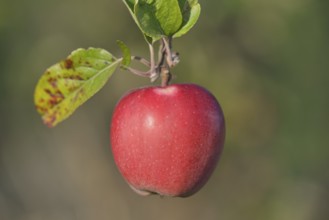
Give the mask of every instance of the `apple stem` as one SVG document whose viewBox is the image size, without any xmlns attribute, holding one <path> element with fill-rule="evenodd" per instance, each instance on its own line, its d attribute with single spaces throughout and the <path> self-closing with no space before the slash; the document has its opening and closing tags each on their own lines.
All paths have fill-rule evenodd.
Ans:
<svg viewBox="0 0 329 220">
<path fill-rule="evenodd" d="M 170 82 L 172 77 L 170 69 L 175 66 L 179 63 L 179 54 L 172 51 L 172 37 L 166 38 L 165 37 L 161 39 L 158 54 L 158 60 L 156 64 L 155 59 L 155 55 L 154 50 L 153 43 L 149 43 L 150 61 L 138 56 L 132 56 L 131 59 L 138 61 L 151 69 L 145 72 L 144 71 L 140 71 L 130 67 L 126 68 L 127 70 L 136 75 L 150 78 L 152 82 L 156 81 L 161 76 L 161 86 L 168 86 Z"/>
<path fill-rule="evenodd" d="M 170 69 L 166 67 L 162 67 L 161 70 L 161 86 L 164 87 L 168 86 L 170 82 L 171 78 L 171 74 L 169 70 Z"/>
</svg>

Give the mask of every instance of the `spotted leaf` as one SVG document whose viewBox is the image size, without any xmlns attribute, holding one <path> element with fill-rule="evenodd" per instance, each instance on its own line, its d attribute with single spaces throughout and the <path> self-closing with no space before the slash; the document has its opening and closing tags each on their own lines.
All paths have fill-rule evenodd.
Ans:
<svg viewBox="0 0 329 220">
<path fill-rule="evenodd" d="M 66 59 L 54 65 L 47 69 L 40 79 L 35 89 L 34 100 L 37 111 L 41 114 L 44 123 L 49 127 L 53 127 L 68 117 L 82 104 L 90 98 L 102 88 L 119 65 L 122 60 L 118 60 L 105 50 L 96 48 L 90 48 L 88 49 L 78 49 L 70 54 Z"/>
</svg>

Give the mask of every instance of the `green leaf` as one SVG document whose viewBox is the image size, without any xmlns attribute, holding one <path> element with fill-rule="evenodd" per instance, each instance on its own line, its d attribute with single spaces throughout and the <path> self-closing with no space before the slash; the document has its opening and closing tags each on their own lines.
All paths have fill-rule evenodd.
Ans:
<svg viewBox="0 0 329 220">
<path fill-rule="evenodd" d="M 139 26 L 138 22 L 134 13 L 134 9 L 136 1 L 139 1 L 137 0 L 122 0 L 128 9 L 133 18 L 137 24 Z"/>
<path fill-rule="evenodd" d="M 153 42 L 165 36 L 171 36 L 178 31 L 182 24 L 183 20 L 182 14 L 177 0 L 139 0 L 135 5 L 134 12 L 141 29 L 149 37 L 153 38 Z"/>
<path fill-rule="evenodd" d="M 140 29 L 143 33 L 145 38 L 148 43 L 152 43 L 164 37 L 179 37 L 185 34 L 194 26 L 198 19 L 201 11 L 201 7 L 197 0 L 123 0 L 123 1 L 127 7 L 136 23 Z"/>
<path fill-rule="evenodd" d="M 131 11 L 133 11 L 134 7 L 135 4 L 137 0 L 123 0 Z"/>
<path fill-rule="evenodd" d="M 183 24 L 179 31 L 175 33 L 173 37 L 176 38 L 181 36 L 185 34 L 194 26 L 198 19 L 200 15 L 201 9 L 201 7 L 197 0 L 180 0 L 180 5 L 183 17 Z"/>
<path fill-rule="evenodd" d="M 118 60 L 105 50 L 94 48 L 90 48 L 88 49 L 79 49 L 73 52 L 64 60 L 52 66 L 43 74 L 38 83 L 35 90 L 34 98 L 36 109 L 40 113 L 45 124 L 51 127 L 53 127 L 68 117 L 82 104 L 90 98 L 103 87 L 120 63 L 122 59 Z"/>
<path fill-rule="evenodd" d="M 131 55 L 130 50 L 126 45 L 125 43 L 119 40 L 117 40 L 117 43 L 121 50 L 123 55 L 122 62 L 122 64 L 121 64 L 123 68 L 127 68 L 130 65 L 131 61 Z"/>
<path fill-rule="evenodd" d="M 146 43 L 152 43 L 152 38 L 146 35 L 140 25 L 135 15 L 134 10 L 136 2 L 138 2 L 138 0 L 123 0 L 124 3 L 128 9 L 135 22 L 142 32 L 146 41 L 148 42 Z"/>
</svg>

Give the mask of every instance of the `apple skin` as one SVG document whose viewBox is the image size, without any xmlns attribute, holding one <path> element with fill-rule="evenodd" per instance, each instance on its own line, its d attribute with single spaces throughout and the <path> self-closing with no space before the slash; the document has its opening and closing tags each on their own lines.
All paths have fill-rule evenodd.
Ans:
<svg viewBox="0 0 329 220">
<path fill-rule="evenodd" d="M 120 172 L 133 190 L 142 195 L 157 194 L 164 196 L 186 197 L 196 193 L 208 181 L 216 166 L 223 148 L 225 136 L 225 125 L 223 112 L 215 97 L 205 89 L 195 84 L 175 84 L 165 87 L 147 87 L 134 90 L 125 95 L 118 103 L 115 108 L 111 124 L 110 136 L 113 156 L 116 164 Z"/>
</svg>

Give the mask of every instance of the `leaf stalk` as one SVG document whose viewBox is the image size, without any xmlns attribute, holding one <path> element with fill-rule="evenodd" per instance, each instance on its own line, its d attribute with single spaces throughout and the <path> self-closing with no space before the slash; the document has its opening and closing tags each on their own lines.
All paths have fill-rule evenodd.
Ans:
<svg viewBox="0 0 329 220">
<path fill-rule="evenodd" d="M 163 37 L 160 41 L 158 53 L 158 59 L 155 63 L 155 57 L 154 44 L 148 43 L 149 47 L 150 61 L 149 61 L 142 57 L 138 56 L 132 56 L 131 59 L 139 62 L 148 67 L 149 67 L 149 71 L 142 71 L 129 67 L 125 69 L 136 75 L 150 78 L 151 82 L 156 81 L 161 76 L 161 86 L 168 86 L 172 77 L 170 69 L 176 66 L 179 62 L 179 54 L 172 51 L 172 39 L 170 36 L 169 38 Z"/>
</svg>

